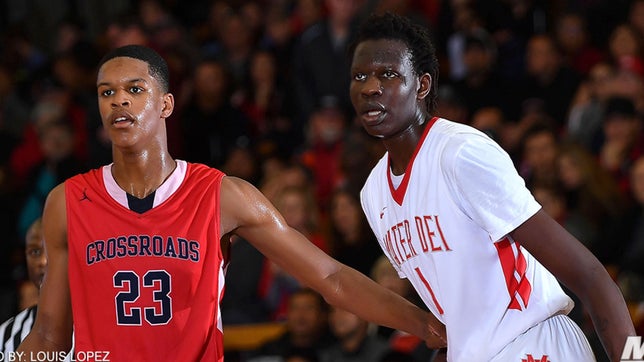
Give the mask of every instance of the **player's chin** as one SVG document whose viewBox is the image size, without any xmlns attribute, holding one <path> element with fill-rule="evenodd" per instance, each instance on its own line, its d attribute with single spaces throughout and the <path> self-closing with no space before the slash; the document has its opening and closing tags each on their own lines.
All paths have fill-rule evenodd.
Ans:
<svg viewBox="0 0 644 362">
<path fill-rule="evenodd" d="M 381 139 L 385 138 L 385 134 L 386 134 L 380 125 L 370 125 L 363 122 L 363 127 L 367 133 L 371 136 L 376 138 Z"/>
</svg>

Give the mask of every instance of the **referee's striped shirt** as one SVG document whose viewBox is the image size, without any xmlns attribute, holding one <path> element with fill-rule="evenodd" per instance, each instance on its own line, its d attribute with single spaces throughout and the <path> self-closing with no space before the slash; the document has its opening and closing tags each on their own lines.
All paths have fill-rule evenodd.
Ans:
<svg viewBox="0 0 644 362">
<path fill-rule="evenodd" d="M 7 356 L 7 352 L 15 352 L 16 349 L 29 333 L 33 326 L 36 317 L 37 309 L 37 304 L 24 310 L 0 325 L 0 337 L 2 337 L 2 345 L 0 345 L 0 356 Z M 70 362 L 74 352 L 74 339 L 72 336 L 72 347 L 69 353 L 67 353 L 63 361 L 64 362 Z M 5 359 L 0 359 L 1 362 Z"/>
<path fill-rule="evenodd" d="M 14 352 L 24 338 L 28 335 L 32 328 L 36 316 L 37 308 L 37 304 L 24 310 L 0 325 L 0 336 L 2 339 L 2 344 L 0 347 L 0 353 L 5 356 L 7 352 Z"/>
</svg>

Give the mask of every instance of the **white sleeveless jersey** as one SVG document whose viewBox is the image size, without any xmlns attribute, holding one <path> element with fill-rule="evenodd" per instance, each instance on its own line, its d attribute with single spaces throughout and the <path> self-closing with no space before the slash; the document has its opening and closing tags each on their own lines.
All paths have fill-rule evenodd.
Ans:
<svg viewBox="0 0 644 362">
<path fill-rule="evenodd" d="M 506 345 L 529 328 L 555 314 L 569 312 L 574 303 L 562 290 L 556 278 L 520 245 L 520 240 L 513 240 L 508 234 L 541 209 L 516 171 L 510 158 L 505 151 L 486 135 L 471 127 L 434 117 L 428 125 L 398 187 L 392 183 L 388 154 L 383 157 L 372 171 L 361 192 L 362 206 L 383 250 L 401 277 L 409 279 L 429 309 L 446 325 L 449 361 L 488 361 Z"/>
</svg>

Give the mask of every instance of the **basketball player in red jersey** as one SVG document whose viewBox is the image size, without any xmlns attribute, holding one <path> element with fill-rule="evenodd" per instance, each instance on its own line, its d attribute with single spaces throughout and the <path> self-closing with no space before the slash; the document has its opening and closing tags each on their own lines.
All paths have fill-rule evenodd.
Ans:
<svg viewBox="0 0 644 362">
<path fill-rule="evenodd" d="M 219 307 L 223 292 L 225 260 L 231 233 L 246 239 L 285 270 L 320 292 L 331 303 L 376 323 L 407 331 L 425 339 L 429 346 L 444 345 L 442 325 L 435 318 L 354 270 L 333 260 L 287 224 L 275 208 L 255 187 L 240 179 L 226 176 L 216 169 L 173 159 L 167 148 L 165 120 L 173 113 L 174 97 L 168 90 L 168 72 L 166 62 L 151 49 L 140 46 L 126 46 L 112 51 L 101 60 L 97 79 L 99 108 L 103 124 L 113 144 L 113 163 L 70 179 L 55 188 L 48 197 L 43 216 L 43 227 L 49 263 L 41 294 L 41 301 L 33 330 L 18 350 L 33 359 L 42 351 L 69 351 L 74 328 L 75 354 L 84 360 L 139 361 L 178 361 L 223 360 L 222 328 Z"/>
</svg>

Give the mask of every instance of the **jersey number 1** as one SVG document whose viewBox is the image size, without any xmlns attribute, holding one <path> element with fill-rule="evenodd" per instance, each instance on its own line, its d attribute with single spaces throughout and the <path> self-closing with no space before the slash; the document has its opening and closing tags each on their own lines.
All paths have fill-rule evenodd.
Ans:
<svg viewBox="0 0 644 362">
<path fill-rule="evenodd" d="M 169 295 L 171 288 L 171 278 L 169 273 L 164 270 L 153 270 L 147 272 L 143 277 L 143 282 L 142 287 L 146 288 L 153 287 L 153 300 L 158 305 L 147 307 L 133 307 L 127 308 L 127 305 L 135 302 L 140 296 L 141 288 L 139 275 L 132 271 L 120 271 L 115 274 L 113 279 L 115 288 L 127 288 L 118 292 L 115 298 L 117 325 L 142 325 L 142 314 L 149 325 L 162 325 L 167 324 L 172 317 L 172 312 L 171 299 Z"/>
</svg>

